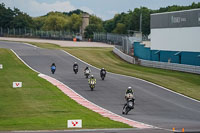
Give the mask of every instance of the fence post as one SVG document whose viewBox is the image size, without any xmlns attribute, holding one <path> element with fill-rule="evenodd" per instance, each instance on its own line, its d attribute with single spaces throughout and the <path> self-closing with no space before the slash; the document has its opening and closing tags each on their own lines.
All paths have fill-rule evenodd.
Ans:
<svg viewBox="0 0 200 133">
<path fill-rule="evenodd" d="M 19 35 L 21 35 L 21 29 L 19 27 Z"/>
<path fill-rule="evenodd" d="M 13 28 L 13 33 L 15 37 L 15 28 Z"/>
<path fill-rule="evenodd" d="M 7 28 L 7 33 L 9 36 L 9 28 Z"/>
<path fill-rule="evenodd" d="M 25 28 L 25 37 L 26 35 L 26 26 Z"/>
<path fill-rule="evenodd" d="M 1 26 L 1 35 L 3 35 L 2 28 Z"/>
</svg>

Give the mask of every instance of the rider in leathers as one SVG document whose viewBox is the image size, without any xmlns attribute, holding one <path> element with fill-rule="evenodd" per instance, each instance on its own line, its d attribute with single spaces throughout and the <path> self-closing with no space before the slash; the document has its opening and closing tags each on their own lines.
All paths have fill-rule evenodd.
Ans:
<svg viewBox="0 0 200 133">
<path fill-rule="evenodd" d="M 91 76 L 88 80 L 88 82 L 90 85 L 93 80 L 96 85 L 96 80 L 92 74 Z"/>
</svg>

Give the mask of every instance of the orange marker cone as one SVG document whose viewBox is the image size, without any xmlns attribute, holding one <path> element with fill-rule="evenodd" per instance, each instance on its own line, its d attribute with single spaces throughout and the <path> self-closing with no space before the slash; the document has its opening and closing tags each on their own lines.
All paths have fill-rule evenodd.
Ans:
<svg viewBox="0 0 200 133">
<path fill-rule="evenodd" d="M 173 132 L 175 131 L 175 128 L 172 128 Z"/>
<path fill-rule="evenodd" d="M 184 128 L 182 128 L 182 132 L 184 132 Z"/>
</svg>

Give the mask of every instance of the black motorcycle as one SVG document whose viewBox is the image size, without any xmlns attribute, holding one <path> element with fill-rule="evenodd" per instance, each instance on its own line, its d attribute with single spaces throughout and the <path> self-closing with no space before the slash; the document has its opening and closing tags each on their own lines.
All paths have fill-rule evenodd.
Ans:
<svg viewBox="0 0 200 133">
<path fill-rule="evenodd" d="M 90 70 L 86 69 L 88 70 L 85 70 L 84 74 L 86 78 L 88 78 L 90 74 Z"/>
<path fill-rule="evenodd" d="M 106 75 L 106 72 L 104 71 L 102 71 L 100 75 L 102 80 L 104 80 Z"/>
<path fill-rule="evenodd" d="M 123 114 L 127 115 L 130 110 L 134 109 L 135 99 L 128 99 L 126 104 L 125 104 L 123 108 L 122 113 Z"/>
<path fill-rule="evenodd" d="M 78 72 L 78 66 L 74 66 L 74 68 L 73 69 L 75 74 L 79 73 Z"/>
</svg>

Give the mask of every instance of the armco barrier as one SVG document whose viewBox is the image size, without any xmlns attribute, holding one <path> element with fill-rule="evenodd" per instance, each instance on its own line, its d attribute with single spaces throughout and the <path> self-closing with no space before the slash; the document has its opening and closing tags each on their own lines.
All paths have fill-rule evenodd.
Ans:
<svg viewBox="0 0 200 133">
<path fill-rule="evenodd" d="M 114 46 L 113 51 L 114 53 L 124 60 L 130 63 L 135 64 L 135 62 L 134 58 L 130 56 L 125 54 L 119 50 L 115 47 Z"/>
<path fill-rule="evenodd" d="M 200 74 L 200 66 L 187 65 L 183 64 L 170 63 L 166 62 L 151 61 L 139 59 L 139 61 L 138 59 L 140 65 L 148 67 L 160 68 L 163 69 L 174 70 L 178 71 L 187 72 L 191 73 Z M 135 64 L 135 60 L 134 58 L 130 56 L 125 54 L 115 47 L 114 46 L 113 51 L 114 53 L 124 60 L 130 63 Z"/>
<path fill-rule="evenodd" d="M 150 67 L 159 68 L 171 70 L 175 70 L 178 71 L 187 72 L 191 73 L 200 74 L 200 66 L 185 65 L 183 64 L 170 63 L 162 62 L 153 61 L 143 60 L 140 59 L 139 62 L 140 60 L 140 65 Z"/>
</svg>

